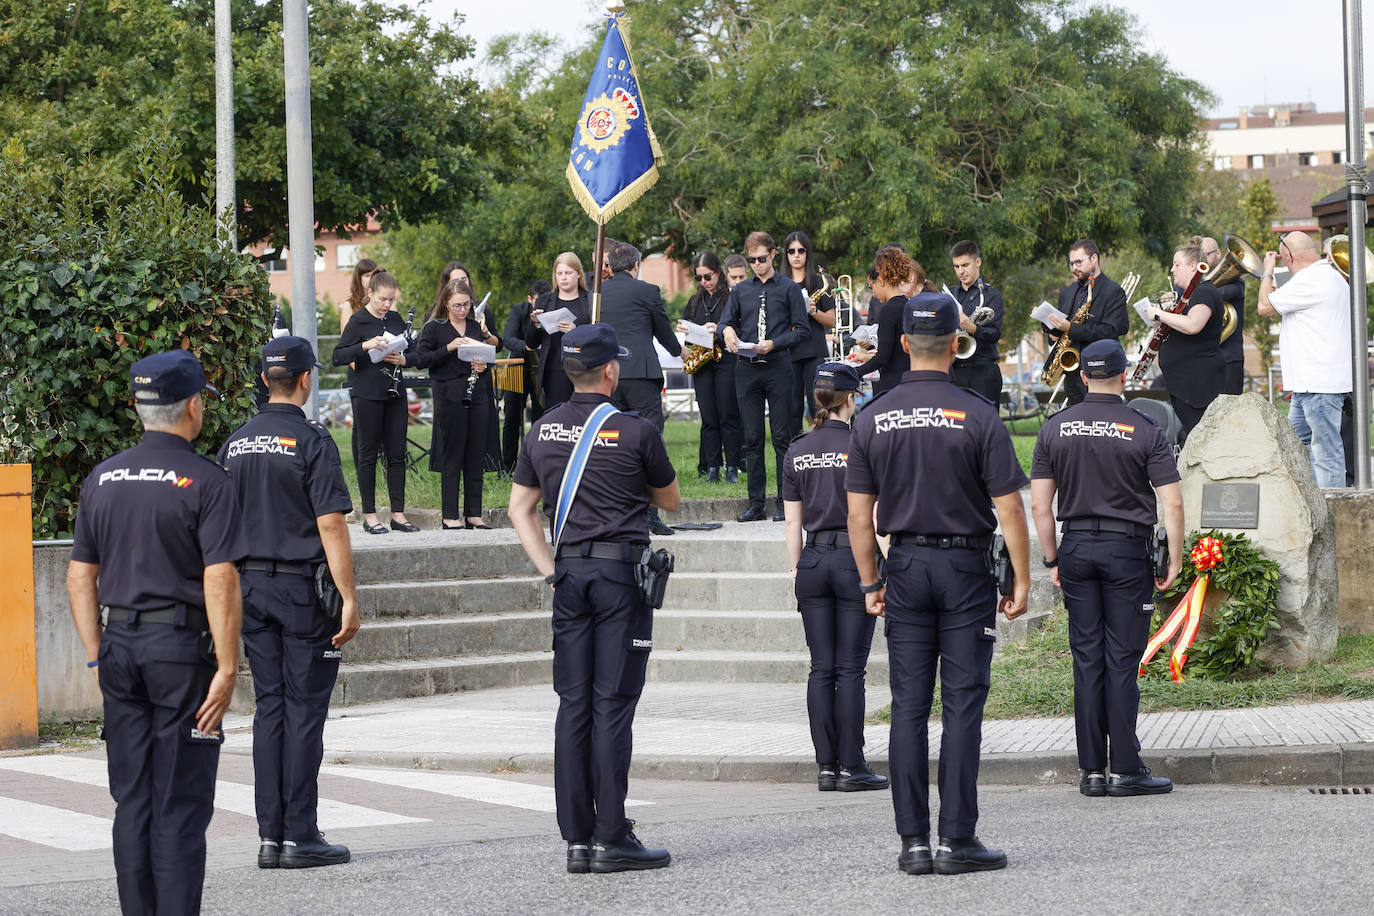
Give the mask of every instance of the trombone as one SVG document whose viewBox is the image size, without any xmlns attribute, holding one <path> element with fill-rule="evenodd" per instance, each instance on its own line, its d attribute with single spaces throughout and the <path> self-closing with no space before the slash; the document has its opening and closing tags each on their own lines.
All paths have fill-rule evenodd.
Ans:
<svg viewBox="0 0 1374 916">
<path fill-rule="evenodd" d="M 831 294 L 834 301 L 835 323 L 831 331 L 829 345 L 829 361 L 842 361 L 846 356 L 844 339 L 853 334 L 854 326 L 855 293 L 852 275 L 845 274 L 834 278 Z M 826 275 L 822 273 L 823 280 Z"/>
</svg>

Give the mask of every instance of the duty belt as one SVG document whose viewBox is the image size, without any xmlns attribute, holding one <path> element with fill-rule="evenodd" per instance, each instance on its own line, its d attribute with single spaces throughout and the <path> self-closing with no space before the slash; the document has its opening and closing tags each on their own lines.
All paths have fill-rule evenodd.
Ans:
<svg viewBox="0 0 1374 916">
<path fill-rule="evenodd" d="M 812 547 L 850 547 L 850 542 L 847 530 L 841 529 L 831 529 L 808 533 L 805 546 Z"/>
<path fill-rule="evenodd" d="M 279 573 L 290 575 L 313 576 L 317 565 L 312 563 L 297 563 L 258 559 L 245 559 L 238 563 L 238 571 L 252 571 L 265 572 L 271 575 Z"/>
<path fill-rule="evenodd" d="M 1153 527 L 1118 519 L 1093 517 L 1091 518 L 1077 518 L 1065 520 L 1062 524 L 1062 533 L 1077 532 L 1104 532 L 1125 534 L 1148 539 L 1153 533 Z"/>
<path fill-rule="evenodd" d="M 991 536 L 927 535 L 899 532 L 891 535 L 890 542 L 892 546 L 910 545 L 943 549 L 985 549 L 991 542 Z"/>
<path fill-rule="evenodd" d="M 188 629 L 203 630 L 210 628 L 205 610 L 187 605 L 173 605 L 155 610 L 143 610 L 125 607 L 105 606 L 107 624 L 117 622 L 170 624 L 174 625 L 178 624 L 178 615 L 181 615 L 180 624 Z"/>
<path fill-rule="evenodd" d="M 636 562 L 645 545 L 638 545 L 627 542 L 599 541 L 594 540 L 560 545 L 555 559 L 584 558 L 604 559 L 626 562 Z"/>
</svg>

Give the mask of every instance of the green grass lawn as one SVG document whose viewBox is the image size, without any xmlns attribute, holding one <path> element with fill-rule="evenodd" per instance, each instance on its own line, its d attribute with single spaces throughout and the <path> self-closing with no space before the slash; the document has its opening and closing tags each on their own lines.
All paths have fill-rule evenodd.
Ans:
<svg viewBox="0 0 1374 916">
<path fill-rule="evenodd" d="M 1141 680 L 1141 712 L 1241 708 L 1286 704 L 1374 698 L 1374 636 L 1348 636 L 1339 638 L 1336 651 L 1329 661 L 1295 670 L 1277 669 L 1256 665 L 1256 670 L 1225 680 L 1190 678 L 1176 685 L 1166 677 L 1148 676 Z M 1065 616 L 1061 609 L 1046 628 L 1032 634 L 1025 642 L 1006 646 L 992 664 L 991 685 L 984 717 L 991 719 L 1072 715 L 1073 707 L 1072 664 Z M 890 709 L 881 709 L 873 717 L 883 722 L 890 720 Z M 932 717 L 940 714 L 938 683 Z"/>
</svg>

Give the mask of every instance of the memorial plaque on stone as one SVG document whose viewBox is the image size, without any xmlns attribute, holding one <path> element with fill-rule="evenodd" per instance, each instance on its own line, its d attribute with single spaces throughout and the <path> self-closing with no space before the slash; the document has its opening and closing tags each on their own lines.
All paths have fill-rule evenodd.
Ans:
<svg viewBox="0 0 1374 916">
<path fill-rule="evenodd" d="M 1203 484 L 1202 491 L 1201 526 L 1204 530 L 1213 528 L 1230 529 L 1255 529 L 1259 527 L 1259 508 L 1260 484 L 1228 484 Z"/>
</svg>

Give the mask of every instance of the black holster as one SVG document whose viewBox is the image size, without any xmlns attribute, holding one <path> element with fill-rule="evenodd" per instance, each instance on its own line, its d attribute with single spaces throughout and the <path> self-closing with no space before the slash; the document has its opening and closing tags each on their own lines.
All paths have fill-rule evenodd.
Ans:
<svg viewBox="0 0 1374 916">
<path fill-rule="evenodd" d="M 996 577 L 999 593 L 1003 596 L 1010 596 L 1014 590 L 1015 576 L 1008 548 L 1003 536 L 999 534 L 994 536 L 985 552 L 985 560 L 989 573 Z"/>
<path fill-rule="evenodd" d="M 1169 564 L 1169 547 L 1166 529 L 1161 527 L 1155 531 L 1151 552 L 1152 576 L 1157 580 L 1162 578 L 1167 572 Z"/>
<path fill-rule="evenodd" d="M 327 562 L 322 562 L 317 565 L 314 574 L 314 586 L 316 595 L 323 613 L 330 619 L 338 619 L 341 615 L 343 601 L 342 596 L 335 583 Z"/>
<path fill-rule="evenodd" d="M 646 546 L 634 568 L 636 583 L 645 602 L 650 608 L 657 609 L 662 607 L 669 577 L 675 566 L 675 557 L 664 549 L 653 550 Z"/>
</svg>

